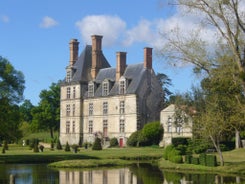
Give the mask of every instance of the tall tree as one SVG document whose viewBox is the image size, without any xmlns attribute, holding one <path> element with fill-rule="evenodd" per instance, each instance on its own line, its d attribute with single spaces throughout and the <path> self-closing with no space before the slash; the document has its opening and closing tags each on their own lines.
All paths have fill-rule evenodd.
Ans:
<svg viewBox="0 0 245 184">
<path fill-rule="evenodd" d="M 60 82 L 56 83 L 52 83 L 48 90 L 42 90 L 39 96 L 40 96 L 40 101 L 37 107 L 36 107 L 32 110 L 33 120 L 33 126 L 37 129 L 49 130 L 50 132 L 51 138 L 53 138 L 53 131 L 58 129 L 59 125 L 60 115 Z"/>
<path fill-rule="evenodd" d="M 24 101 L 20 106 L 20 112 L 23 119 L 25 121 L 29 123 L 31 122 L 33 117 L 32 118 L 31 112 L 34 107 L 34 106 L 31 102 L 30 100 L 24 100 Z"/>
<path fill-rule="evenodd" d="M 19 109 L 17 105 L 23 99 L 24 83 L 25 83 L 24 78 L 22 72 L 16 70 L 8 60 L 0 56 L 0 122 L 1 126 L 0 133 L 0 140 L 2 139 L 15 140 L 19 138 L 20 137 L 20 133 L 18 130 L 19 125 L 20 121 L 20 116 Z"/>
<path fill-rule="evenodd" d="M 190 63 L 194 65 L 194 72 L 199 72 L 204 71 L 208 76 L 216 68 L 220 67 L 223 65 L 219 58 L 229 57 L 231 59 L 224 60 L 232 65 L 237 69 L 232 71 L 233 81 L 235 83 L 239 83 L 243 89 L 243 93 L 245 93 L 245 15 L 245 11 L 242 7 L 245 5 L 244 1 L 240 0 L 176 0 L 176 4 L 186 12 L 186 15 L 199 16 L 199 29 L 193 30 L 187 34 L 182 34 L 183 32 L 177 27 L 165 36 L 166 40 L 166 44 L 164 45 L 161 53 L 163 57 L 173 63 L 179 62 Z M 201 34 L 203 29 L 207 28 L 216 34 L 211 35 L 215 41 L 211 43 L 204 39 Z M 236 127 L 236 147 L 239 147 L 239 129 Z M 243 102 L 237 97 L 237 102 L 240 108 L 243 108 Z"/>
<path fill-rule="evenodd" d="M 165 102 L 167 101 L 169 96 L 173 94 L 169 89 L 170 86 L 172 86 L 172 80 L 165 74 L 161 73 L 157 73 L 157 75 L 156 76 L 159 82 L 162 87 L 164 93 L 163 96 L 163 101 Z"/>
</svg>

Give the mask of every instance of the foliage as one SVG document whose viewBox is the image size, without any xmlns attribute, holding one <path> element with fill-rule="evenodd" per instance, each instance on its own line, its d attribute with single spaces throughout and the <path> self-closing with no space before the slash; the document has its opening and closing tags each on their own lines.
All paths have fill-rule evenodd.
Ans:
<svg viewBox="0 0 245 184">
<path fill-rule="evenodd" d="M 68 142 L 67 142 L 65 146 L 65 151 L 67 152 L 71 151 L 70 148 L 70 146 Z"/>
<path fill-rule="evenodd" d="M 130 136 L 127 141 L 127 145 L 129 146 L 133 146 L 136 147 L 134 146 L 139 146 L 139 142 L 138 139 L 139 141 L 139 136 L 141 132 L 142 131 L 137 131 L 133 132 Z"/>
<path fill-rule="evenodd" d="M 32 125 L 33 129 L 40 130 L 49 130 L 51 138 L 53 138 L 53 131 L 58 129 L 59 125 L 60 115 L 60 82 L 56 83 L 52 83 L 49 89 L 50 90 L 42 90 L 39 96 L 41 100 L 40 101 L 38 105 L 38 106 L 33 108 L 32 113 L 33 118 Z"/>
<path fill-rule="evenodd" d="M 193 140 L 189 140 L 189 142 L 188 149 L 191 150 L 193 151 L 191 152 L 198 154 L 206 152 L 206 150 L 213 147 L 213 146 L 210 142 L 210 141 L 203 139 L 191 139 Z"/>
<path fill-rule="evenodd" d="M 117 138 L 116 139 L 115 137 L 111 139 L 110 142 L 110 147 L 118 147 L 119 144 Z"/>
<path fill-rule="evenodd" d="M 170 159 L 169 158 L 170 153 L 174 148 L 174 146 L 173 145 L 169 145 L 165 147 L 163 153 L 163 158 L 166 160 Z"/>
<path fill-rule="evenodd" d="M 95 138 L 95 142 L 93 143 L 92 150 L 102 150 L 102 148 L 101 139 L 97 137 Z"/>
<path fill-rule="evenodd" d="M 3 142 L 3 148 L 6 150 L 8 150 L 8 143 L 5 139 Z"/>
<path fill-rule="evenodd" d="M 172 145 L 168 145 L 164 150 L 163 154 L 163 158 L 166 160 L 168 160 L 175 163 L 181 163 L 183 162 L 182 157 L 180 153 L 180 151 L 179 151 Z"/>
<path fill-rule="evenodd" d="M 40 145 L 39 148 L 42 153 L 44 149 L 44 146 L 42 145 Z"/>
<path fill-rule="evenodd" d="M 74 144 L 71 146 L 74 153 L 77 153 L 78 151 L 79 146 L 76 144 Z"/>
<path fill-rule="evenodd" d="M 26 122 L 31 123 L 31 122 L 33 118 L 31 114 L 31 112 L 34 107 L 34 104 L 33 106 L 30 100 L 23 100 L 25 101 L 21 104 L 19 109 L 21 114 L 22 119 Z"/>
<path fill-rule="evenodd" d="M 157 73 L 156 77 L 162 87 L 163 91 L 163 103 L 167 101 L 168 101 L 168 97 L 173 94 L 168 88 L 171 86 L 172 86 L 172 82 L 170 78 L 165 74 L 161 73 Z"/>
<path fill-rule="evenodd" d="M 57 150 L 62 150 L 62 146 L 59 139 L 58 140 L 56 147 Z"/>
<path fill-rule="evenodd" d="M 179 145 L 188 145 L 189 140 L 191 140 L 191 138 L 181 137 L 173 137 L 172 140 L 172 144 L 176 147 Z"/>
<path fill-rule="evenodd" d="M 5 154 L 5 148 L 3 146 L 2 150 L 2 154 Z"/>
<path fill-rule="evenodd" d="M 140 142 L 140 145 L 144 146 L 153 145 L 158 145 L 161 140 L 162 140 L 163 132 L 163 128 L 159 121 L 155 122 L 151 122 L 146 124 L 145 125 L 141 131 L 141 137 L 145 138 Z"/>
</svg>

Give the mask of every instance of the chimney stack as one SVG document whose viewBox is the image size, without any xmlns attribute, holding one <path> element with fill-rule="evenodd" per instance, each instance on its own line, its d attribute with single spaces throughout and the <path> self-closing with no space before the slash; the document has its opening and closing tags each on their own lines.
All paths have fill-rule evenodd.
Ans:
<svg viewBox="0 0 245 184">
<path fill-rule="evenodd" d="M 117 60 L 116 73 L 116 81 L 119 81 L 120 78 L 123 74 L 126 68 L 126 52 L 117 52 L 116 55 Z"/>
<path fill-rule="evenodd" d="M 144 47 L 144 68 L 148 69 L 152 69 L 152 48 L 150 48 L 146 47 L 145 49 Z"/>
<path fill-rule="evenodd" d="M 77 39 L 71 39 L 70 43 L 69 41 L 70 55 L 70 66 L 73 66 L 77 60 L 78 58 L 79 42 L 78 43 Z"/>
<path fill-rule="evenodd" d="M 102 58 L 102 37 L 104 36 L 97 35 L 93 35 L 91 36 L 92 38 L 92 62 L 91 73 L 92 79 L 95 79 L 99 71 L 102 67 L 102 60 L 101 62 Z"/>
</svg>

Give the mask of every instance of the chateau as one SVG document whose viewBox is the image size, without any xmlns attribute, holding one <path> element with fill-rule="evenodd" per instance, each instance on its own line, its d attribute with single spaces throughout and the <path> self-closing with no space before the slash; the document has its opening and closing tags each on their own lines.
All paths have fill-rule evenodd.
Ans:
<svg viewBox="0 0 245 184">
<path fill-rule="evenodd" d="M 61 96 L 60 103 L 61 107 L 60 128 L 60 138 L 61 144 L 79 144 L 87 142 L 93 142 L 96 136 L 100 135 L 103 139 L 104 143 L 115 137 L 118 141 L 121 147 L 126 145 L 127 138 L 134 132 L 142 128 L 148 122 L 159 120 L 161 107 L 160 106 L 163 94 L 162 87 L 157 79 L 152 67 L 152 48 L 144 48 L 144 52 L 142 51 L 144 57 L 142 62 L 129 65 L 126 62 L 126 52 L 116 52 L 116 68 L 111 67 L 103 53 L 102 48 L 102 36 L 98 35 L 92 35 L 92 45 L 87 45 L 79 56 L 79 43 L 76 39 L 72 39 L 69 44 L 70 46 L 70 59 L 69 64 L 66 68 L 66 76 L 61 85 Z"/>
</svg>

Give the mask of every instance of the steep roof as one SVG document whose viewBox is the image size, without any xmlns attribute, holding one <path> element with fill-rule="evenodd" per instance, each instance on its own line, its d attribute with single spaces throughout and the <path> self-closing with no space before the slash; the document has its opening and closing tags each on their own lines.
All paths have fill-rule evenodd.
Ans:
<svg viewBox="0 0 245 184">
<path fill-rule="evenodd" d="M 76 70 L 71 81 L 72 82 L 76 81 L 83 82 L 87 82 L 91 80 L 91 75 L 90 73 L 92 61 L 92 57 L 91 53 L 92 51 L 92 47 L 91 45 L 87 45 L 84 50 L 83 50 L 81 54 L 76 62 L 73 67 L 76 69 Z M 104 55 L 102 53 L 102 68 L 106 68 L 110 67 L 110 65 Z"/>
</svg>

